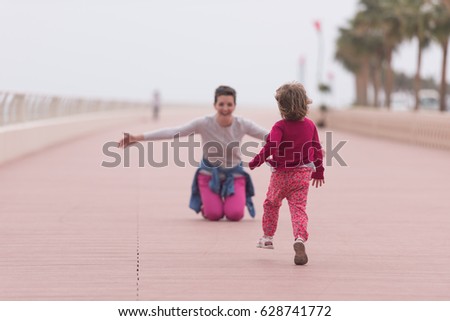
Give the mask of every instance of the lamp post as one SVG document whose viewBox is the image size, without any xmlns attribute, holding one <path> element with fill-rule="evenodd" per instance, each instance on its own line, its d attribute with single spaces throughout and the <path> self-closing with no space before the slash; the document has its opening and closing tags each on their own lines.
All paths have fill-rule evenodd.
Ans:
<svg viewBox="0 0 450 321">
<path fill-rule="evenodd" d="M 302 54 L 299 58 L 299 82 L 305 86 L 305 77 L 306 69 L 305 71 L 306 66 L 305 61 L 306 63 L 306 60 L 304 56 Z"/>
<path fill-rule="evenodd" d="M 314 21 L 314 26 L 316 30 L 318 37 L 318 50 L 317 71 L 317 81 L 319 87 L 321 83 L 322 85 L 322 80 L 323 50 L 323 39 L 321 27 L 321 23 L 319 20 L 315 20 L 317 21 Z"/>
<path fill-rule="evenodd" d="M 318 37 L 318 49 L 317 70 L 317 88 L 319 91 L 319 103 L 320 105 L 324 105 L 323 98 L 323 93 L 327 91 L 326 85 L 323 84 L 322 76 L 323 72 L 323 59 L 324 61 L 323 52 L 324 51 L 323 44 L 323 36 L 321 27 L 321 23 L 318 19 L 314 21 L 314 26 L 316 30 Z"/>
</svg>

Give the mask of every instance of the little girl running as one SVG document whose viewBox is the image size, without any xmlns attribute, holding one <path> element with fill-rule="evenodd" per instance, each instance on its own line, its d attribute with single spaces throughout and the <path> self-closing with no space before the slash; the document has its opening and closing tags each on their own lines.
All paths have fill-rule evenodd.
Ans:
<svg viewBox="0 0 450 321">
<path fill-rule="evenodd" d="M 304 244 L 308 238 L 307 226 L 308 218 L 306 211 L 306 207 L 309 182 L 312 178 L 312 183 L 316 188 L 324 184 L 324 168 L 322 164 L 322 148 L 320 144 L 317 129 L 313 121 L 306 117 L 308 106 L 311 102 L 307 96 L 304 87 L 298 83 L 289 83 L 278 88 L 275 95 L 282 119 L 274 124 L 264 146 L 260 152 L 249 164 L 251 170 L 261 165 L 267 160 L 273 169 L 264 205 L 263 226 L 264 235 L 257 244 L 258 248 L 273 249 L 273 237 L 276 231 L 280 207 L 284 198 L 288 201 L 291 217 L 295 242 L 294 246 L 295 254 L 294 261 L 296 265 L 305 265 L 308 261 Z"/>
</svg>

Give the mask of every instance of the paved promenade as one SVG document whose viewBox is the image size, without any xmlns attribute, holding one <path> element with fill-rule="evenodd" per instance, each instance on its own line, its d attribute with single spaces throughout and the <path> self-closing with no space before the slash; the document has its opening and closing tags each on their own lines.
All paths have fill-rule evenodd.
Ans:
<svg viewBox="0 0 450 321">
<path fill-rule="evenodd" d="M 425 148 L 333 131 L 333 146 L 344 140 L 348 141 L 339 153 L 349 166 L 340 166 L 335 162 L 326 168 L 326 185 L 320 189 L 311 188 L 308 206 L 310 218 L 310 239 L 306 245 L 310 260 L 307 266 L 295 266 L 293 262 L 292 235 L 287 202 L 281 208 L 279 229 L 275 239 L 275 251 L 256 249 L 255 244 L 261 233 L 262 206 L 270 175 L 269 169 L 262 167 L 252 173 L 257 194 L 254 199 L 258 216 L 252 220 L 248 214 L 242 222 L 207 222 L 188 208 L 189 193 L 194 167 L 179 168 L 170 160 L 170 166 L 162 168 L 149 167 L 139 168 L 134 156 L 132 167 L 104 168 L 100 163 L 113 160 L 102 154 L 103 143 L 120 139 L 122 131 L 136 133 L 156 128 L 178 124 L 213 111 L 209 110 L 172 109 L 163 111 L 161 122 L 155 123 L 148 119 L 95 133 L 0 166 L 0 300 L 450 300 L 450 152 Z M 268 128 L 278 117 L 275 110 L 241 109 L 236 113 L 249 117 Z M 154 144 L 154 150 L 161 150 L 163 143 Z M 184 150 L 180 157 L 188 160 Z"/>
</svg>

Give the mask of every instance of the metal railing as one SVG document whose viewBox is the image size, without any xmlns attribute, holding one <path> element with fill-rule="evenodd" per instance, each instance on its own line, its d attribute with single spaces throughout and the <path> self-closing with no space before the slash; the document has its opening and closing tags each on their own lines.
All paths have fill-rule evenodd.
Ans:
<svg viewBox="0 0 450 321">
<path fill-rule="evenodd" d="M 136 108 L 148 108 L 149 104 L 142 102 L 125 102 L 121 101 L 91 100 L 86 99 L 51 96 L 5 92 L 0 92 L 0 126 L 52 118 L 88 113 L 125 110 Z"/>
</svg>

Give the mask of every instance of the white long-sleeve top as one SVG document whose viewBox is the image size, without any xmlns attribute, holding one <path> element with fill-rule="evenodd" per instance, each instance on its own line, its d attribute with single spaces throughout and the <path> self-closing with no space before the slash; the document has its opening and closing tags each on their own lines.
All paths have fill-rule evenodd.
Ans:
<svg viewBox="0 0 450 321">
<path fill-rule="evenodd" d="M 144 133 L 144 139 L 152 141 L 157 140 L 172 139 L 178 135 L 181 137 L 193 134 L 197 134 L 201 135 L 203 151 L 203 157 L 213 164 L 220 164 L 221 167 L 229 168 L 238 165 L 241 161 L 241 141 L 244 136 L 248 135 L 258 139 L 263 140 L 269 131 L 263 128 L 251 121 L 242 117 L 237 116 L 233 116 L 233 121 L 231 125 L 227 127 L 221 126 L 216 122 L 215 114 L 196 119 L 182 126 L 173 128 L 166 128 L 154 131 Z"/>
</svg>

